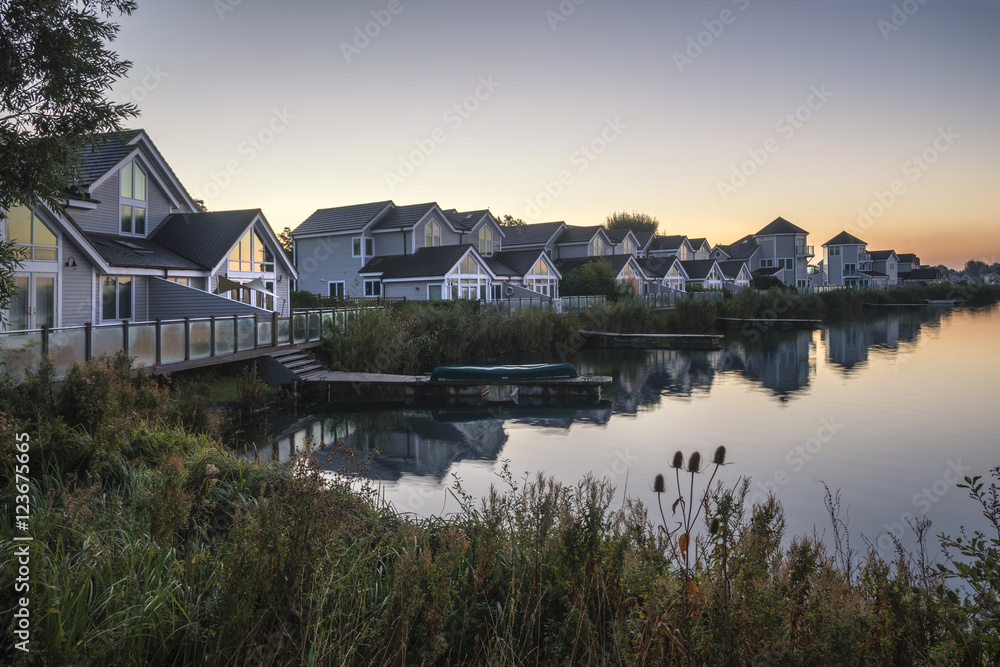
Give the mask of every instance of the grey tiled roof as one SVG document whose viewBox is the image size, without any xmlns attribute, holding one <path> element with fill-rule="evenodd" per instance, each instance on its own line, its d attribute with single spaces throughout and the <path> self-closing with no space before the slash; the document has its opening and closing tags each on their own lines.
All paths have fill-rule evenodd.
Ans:
<svg viewBox="0 0 1000 667">
<path fill-rule="evenodd" d="M 409 228 L 415 225 L 429 211 L 438 205 L 433 202 L 419 204 L 400 206 L 396 206 L 387 214 L 372 226 L 372 230 L 395 230 L 401 228 Z M 452 224 L 449 220 L 448 224 Z"/>
<path fill-rule="evenodd" d="M 471 230 L 475 224 L 479 222 L 489 211 L 486 209 L 475 211 L 459 212 L 452 209 L 445 212 L 451 221 L 457 228 L 465 230 Z"/>
<path fill-rule="evenodd" d="M 540 249 L 533 250 L 511 251 L 505 251 L 494 254 L 494 258 L 514 271 L 518 275 L 523 276 L 530 271 L 544 251 Z"/>
<path fill-rule="evenodd" d="M 711 258 L 707 260 L 690 260 L 681 262 L 690 279 L 695 280 L 703 279 L 707 277 L 711 269 L 717 262 Z"/>
<path fill-rule="evenodd" d="M 668 257 L 647 257 L 638 261 L 643 270 L 647 275 L 661 277 L 666 275 L 674 264 L 679 262 L 678 258 L 673 255 Z"/>
<path fill-rule="evenodd" d="M 611 241 L 617 244 L 622 243 L 631 230 L 625 229 L 605 229 L 605 231 Z M 631 233 L 635 236 L 634 232 Z"/>
<path fill-rule="evenodd" d="M 727 278 L 733 279 L 737 279 L 742 268 L 742 267 L 746 266 L 749 273 L 749 267 L 746 261 L 735 260 L 731 261 L 721 261 L 717 263 Z"/>
<path fill-rule="evenodd" d="M 646 244 L 656 235 L 653 232 L 633 232 L 636 238 L 640 249 L 645 248 Z"/>
<path fill-rule="evenodd" d="M 292 232 L 292 236 L 309 234 L 328 233 L 335 233 L 355 230 L 359 230 L 363 227 L 388 206 L 393 204 L 390 200 L 377 202 L 316 210 Z"/>
<path fill-rule="evenodd" d="M 878 251 L 869 251 L 870 256 L 874 260 L 888 260 L 894 252 L 893 250 L 880 250 Z"/>
<path fill-rule="evenodd" d="M 511 277 L 524 275 L 496 258 L 496 256 L 484 257 L 487 264 L 494 273 L 499 276 L 506 276 Z"/>
<path fill-rule="evenodd" d="M 558 238 L 556 244 L 568 244 L 587 243 L 603 229 L 600 225 L 588 226 L 581 226 L 568 225 Z"/>
<path fill-rule="evenodd" d="M 96 180 L 102 176 L 135 149 L 135 145 L 128 145 L 143 130 L 127 130 L 120 136 L 116 134 L 107 134 L 95 135 L 92 140 L 94 145 L 87 145 L 80 153 L 81 162 L 76 184 L 82 188 L 87 188 Z"/>
<path fill-rule="evenodd" d="M 837 245 L 866 245 L 866 242 L 851 234 L 845 231 L 843 231 L 822 245 L 824 246 Z"/>
<path fill-rule="evenodd" d="M 128 237 L 90 233 L 86 235 L 93 246 L 111 266 L 119 267 L 169 269 L 201 270 L 205 267 L 168 249 L 149 239 L 138 237 Z"/>
<path fill-rule="evenodd" d="M 708 242 L 706 238 L 690 238 L 689 242 L 692 248 L 696 250 L 700 248 L 703 245 L 708 245 Z"/>
<path fill-rule="evenodd" d="M 748 235 L 739 240 L 734 243 L 727 246 L 719 246 L 733 259 L 748 259 L 756 252 L 759 246 L 753 235 Z"/>
<path fill-rule="evenodd" d="M 562 227 L 566 223 L 558 221 L 506 227 L 504 229 L 505 235 L 504 246 L 511 247 L 530 245 L 542 245 L 548 243 L 552 238 Z"/>
<path fill-rule="evenodd" d="M 373 258 L 363 267 L 359 273 L 366 274 L 381 274 L 382 280 L 405 278 L 433 277 L 444 276 L 462 257 L 471 245 L 448 245 L 417 249 L 416 253 L 409 255 L 379 256 Z"/>
<path fill-rule="evenodd" d="M 918 258 L 915 254 L 911 253 L 905 253 L 903 254 L 896 254 L 900 262 L 907 263 L 915 263 L 920 262 Z"/>
<path fill-rule="evenodd" d="M 780 216 L 756 233 L 758 235 L 791 234 L 808 234 L 805 230 L 793 224 L 781 217 Z"/>
<path fill-rule="evenodd" d="M 665 236 L 657 235 L 650 246 L 648 251 L 666 251 L 679 249 L 688 238 L 683 235 L 673 235 Z"/>
<path fill-rule="evenodd" d="M 230 250 L 240 239 L 250 226 L 256 216 L 261 213 L 260 209 L 179 214 L 172 214 L 163 221 L 151 239 L 164 247 L 195 262 L 205 268 L 212 268 L 225 258 Z"/>
</svg>

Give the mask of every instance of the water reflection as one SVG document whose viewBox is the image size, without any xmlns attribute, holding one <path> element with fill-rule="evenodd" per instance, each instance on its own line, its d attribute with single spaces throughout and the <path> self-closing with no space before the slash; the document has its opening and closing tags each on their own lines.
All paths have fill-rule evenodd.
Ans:
<svg viewBox="0 0 1000 667">
<path fill-rule="evenodd" d="M 287 462 L 293 452 L 310 448 L 329 469 L 339 469 L 345 461 L 337 455 L 337 442 L 342 442 L 362 459 L 376 451 L 368 472 L 376 479 L 395 482 L 409 475 L 443 480 L 455 463 L 462 461 L 497 461 L 507 443 L 509 428 L 520 425 L 539 431 L 567 431 L 575 424 L 607 425 L 615 414 L 632 415 L 661 408 L 666 400 L 692 401 L 707 396 L 721 377 L 734 377 L 774 398 L 780 406 L 808 392 L 817 372 L 817 357 L 822 356 L 826 365 L 850 376 L 867 364 L 871 353 L 894 356 L 912 353 L 924 328 L 939 326 L 949 311 L 895 311 L 872 317 L 825 324 L 820 331 L 771 331 L 760 335 L 727 337 L 722 350 L 709 352 L 660 350 L 589 351 L 571 360 L 584 372 L 612 376 L 615 382 L 605 390 L 602 406 L 586 409 L 520 408 L 510 403 L 479 410 L 447 410 L 437 411 L 392 409 L 351 414 L 332 412 L 280 419 L 272 426 L 273 444 L 256 453 L 261 458 Z"/>
</svg>

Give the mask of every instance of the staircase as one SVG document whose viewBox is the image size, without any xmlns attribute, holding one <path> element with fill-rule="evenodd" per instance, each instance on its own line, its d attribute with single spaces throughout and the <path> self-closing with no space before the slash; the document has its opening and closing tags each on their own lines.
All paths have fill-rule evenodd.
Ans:
<svg viewBox="0 0 1000 667">
<path fill-rule="evenodd" d="M 304 350 L 288 350 L 270 355 L 266 359 L 274 360 L 263 368 L 265 381 L 274 384 L 290 384 L 307 381 L 318 377 L 330 371 Z"/>
</svg>

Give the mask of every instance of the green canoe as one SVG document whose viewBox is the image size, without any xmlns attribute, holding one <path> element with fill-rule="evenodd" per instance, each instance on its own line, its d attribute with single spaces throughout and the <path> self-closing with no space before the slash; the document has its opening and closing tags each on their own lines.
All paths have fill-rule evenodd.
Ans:
<svg viewBox="0 0 1000 667">
<path fill-rule="evenodd" d="M 578 372 L 572 364 L 566 363 L 555 363 L 551 364 L 514 365 L 500 366 L 442 366 L 435 368 L 430 377 L 431 381 L 450 380 L 479 380 L 488 381 L 546 379 L 571 378 L 578 378 Z"/>
</svg>

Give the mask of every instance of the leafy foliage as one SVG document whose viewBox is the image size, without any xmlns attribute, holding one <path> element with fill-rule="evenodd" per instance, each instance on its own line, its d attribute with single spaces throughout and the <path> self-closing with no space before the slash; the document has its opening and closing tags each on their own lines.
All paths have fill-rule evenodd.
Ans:
<svg viewBox="0 0 1000 667">
<path fill-rule="evenodd" d="M 55 204 L 72 183 L 79 152 L 92 134 L 122 131 L 122 122 L 137 115 L 137 107 L 128 103 L 113 103 L 104 98 L 114 81 L 124 76 L 131 65 L 108 47 L 117 35 L 119 27 L 107 19 L 114 15 L 132 14 L 136 7 L 135 0 L 0 0 L 0 147 L 0 207 L 7 208 L 14 203 L 34 204 L 40 202 Z"/>
<path fill-rule="evenodd" d="M 640 211 L 626 212 L 611 213 L 605 220 L 604 227 L 609 230 L 622 229 L 626 229 L 635 232 L 647 232 L 656 233 L 660 222 L 654 217 Z"/>
<path fill-rule="evenodd" d="M 618 298 L 620 290 L 616 276 L 611 264 L 607 259 L 598 258 L 586 263 L 582 266 L 566 273 L 560 282 L 560 294 L 564 296 L 604 295 L 611 299 Z"/>
</svg>

